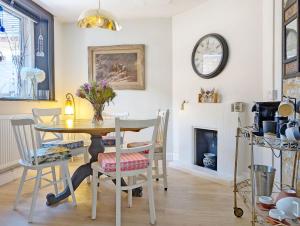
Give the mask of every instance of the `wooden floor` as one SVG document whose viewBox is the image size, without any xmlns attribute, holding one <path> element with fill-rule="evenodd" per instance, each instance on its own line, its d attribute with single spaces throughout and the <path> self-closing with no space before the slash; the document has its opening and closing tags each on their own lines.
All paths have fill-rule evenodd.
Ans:
<svg viewBox="0 0 300 226">
<path fill-rule="evenodd" d="M 250 225 L 248 216 L 246 215 L 241 219 L 237 219 L 233 214 L 232 204 L 233 200 L 231 188 L 223 185 L 217 184 L 201 178 L 179 171 L 173 169 L 169 169 L 169 189 L 166 193 L 159 182 L 154 182 L 156 211 L 157 215 L 157 226 L 220 226 Z M 90 220 L 91 208 L 91 195 L 90 186 L 86 183 L 82 184 L 76 192 L 77 201 L 78 207 L 72 207 L 70 199 L 55 207 L 47 207 L 45 204 L 45 195 L 49 192 L 54 191 L 52 187 L 45 188 L 40 192 L 33 224 L 27 224 L 27 217 L 31 201 L 31 192 L 33 188 L 33 182 L 26 182 L 22 198 L 17 211 L 13 211 L 12 207 L 19 181 L 15 181 L 6 185 L 0 187 L 0 226 L 7 226 L 39 225 L 46 226 L 87 226 L 91 225 L 104 226 L 113 226 L 115 221 L 115 205 L 114 186 L 110 181 L 101 186 L 101 196 L 98 203 L 97 214 L 97 220 Z M 147 192 L 145 189 L 143 198 L 133 198 L 133 208 L 127 208 L 127 203 L 126 194 L 123 195 L 122 206 L 122 226 L 138 226 L 149 225 L 148 208 L 146 197 Z M 71 168 L 73 171 L 79 163 L 71 163 Z"/>
</svg>

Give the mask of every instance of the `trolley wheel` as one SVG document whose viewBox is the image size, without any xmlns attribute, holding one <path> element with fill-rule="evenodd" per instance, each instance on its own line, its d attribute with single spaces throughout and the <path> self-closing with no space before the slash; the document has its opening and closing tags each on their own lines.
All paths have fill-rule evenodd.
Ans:
<svg viewBox="0 0 300 226">
<path fill-rule="evenodd" d="M 243 216 L 244 212 L 243 213 L 243 209 L 239 208 L 235 207 L 237 208 L 234 208 L 234 215 L 239 218 Z"/>
</svg>

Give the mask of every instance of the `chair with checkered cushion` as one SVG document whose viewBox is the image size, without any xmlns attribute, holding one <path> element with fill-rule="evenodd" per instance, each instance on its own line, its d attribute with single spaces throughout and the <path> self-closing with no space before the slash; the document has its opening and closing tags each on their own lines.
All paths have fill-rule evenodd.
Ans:
<svg viewBox="0 0 300 226">
<path fill-rule="evenodd" d="M 132 189 L 140 187 L 144 184 L 147 184 L 148 189 L 148 193 L 150 217 L 150 223 L 155 225 L 156 219 L 152 179 L 152 166 L 155 142 L 157 138 L 157 134 L 159 123 L 159 116 L 158 118 L 149 120 L 122 120 L 118 118 L 115 119 L 116 133 L 116 153 L 100 153 L 98 156 L 98 162 L 92 163 L 93 174 L 92 187 L 92 219 L 96 219 L 96 215 L 97 197 L 98 193 L 97 191 L 100 180 L 98 177 L 99 172 L 107 176 L 111 179 L 116 179 L 116 226 L 121 226 L 121 190 L 128 190 L 128 206 L 132 207 Z M 145 145 L 132 148 L 128 148 L 121 144 L 121 128 L 138 128 L 142 129 L 153 128 L 150 141 Z M 121 186 L 121 178 L 128 178 L 128 186 Z M 147 150 L 150 152 L 146 155 L 142 154 L 141 153 Z M 135 180 L 134 178 L 138 178 L 140 180 Z"/>
<path fill-rule="evenodd" d="M 162 111 L 160 110 L 158 111 L 158 115 L 160 118 L 160 122 L 159 126 L 157 139 L 154 152 L 154 159 L 155 167 L 152 168 L 155 170 L 155 175 L 152 177 L 158 181 L 160 179 L 158 178 L 163 178 L 164 188 L 167 192 L 168 187 L 167 178 L 167 171 L 166 152 L 167 132 L 168 126 L 169 114 L 169 110 Z M 129 148 L 141 146 L 146 144 L 149 142 L 131 142 L 133 143 L 128 143 L 127 146 Z M 159 169 L 159 161 L 162 161 L 162 174 L 160 174 Z M 147 150 L 143 153 L 147 155 Z"/>
</svg>

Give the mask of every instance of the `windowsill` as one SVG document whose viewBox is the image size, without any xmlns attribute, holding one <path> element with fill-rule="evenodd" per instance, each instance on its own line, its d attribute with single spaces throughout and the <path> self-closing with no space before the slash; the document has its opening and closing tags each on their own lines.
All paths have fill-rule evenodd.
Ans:
<svg viewBox="0 0 300 226">
<path fill-rule="evenodd" d="M 0 98 L 0 101 L 11 102 L 17 102 L 21 101 L 28 102 L 57 102 L 57 100 L 41 100 L 25 99 L 21 99 L 5 98 Z"/>
</svg>

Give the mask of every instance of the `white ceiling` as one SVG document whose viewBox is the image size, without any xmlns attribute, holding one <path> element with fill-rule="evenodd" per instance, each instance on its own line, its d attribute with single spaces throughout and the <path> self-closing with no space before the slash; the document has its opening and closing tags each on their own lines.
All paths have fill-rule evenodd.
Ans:
<svg viewBox="0 0 300 226">
<path fill-rule="evenodd" d="M 101 0 L 101 8 L 109 11 L 118 18 L 126 19 L 131 18 L 142 18 L 165 17 L 170 17 L 177 14 L 185 11 L 194 7 L 207 0 Z M 49 11 L 61 20 L 65 22 L 75 22 L 82 11 L 87 9 L 96 8 L 98 7 L 98 0 L 32 0 L 37 3 Z"/>
</svg>

